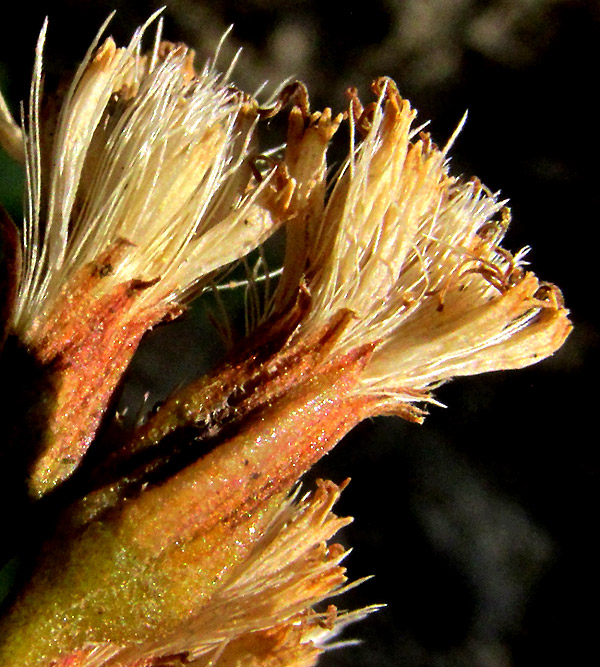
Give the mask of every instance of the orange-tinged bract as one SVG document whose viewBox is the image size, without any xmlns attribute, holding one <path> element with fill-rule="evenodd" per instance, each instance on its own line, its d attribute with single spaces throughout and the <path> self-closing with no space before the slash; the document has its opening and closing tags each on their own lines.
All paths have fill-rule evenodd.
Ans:
<svg viewBox="0 0 600 667">
<path fill-rule="evenodd" d="M 182 665 L 314 665 L 328 640 L 347 623 L 367 613 L 338 614 L 334 607 L 315 606 L 344 589 L 343 548 L 328 542 L 346 522 L 330 511 L 342 488 L 322 481 L 315 492 L 298 500 L 293 494 L 299 478 L 364 417 L 391 413 L 419 422 L 436 386 L 454 376 L 525 366 L 551 355 L 569 334 L 570 326 L 558 289 L 523 268 L 525 251 L 512 255 L 500 245 L 510 217 L 507 208 L 476 179 L 466 182 L 450 174 L 447 150 L 411 128 L 416 114 L 389 78 L 373 82 L 376 101 L 364 108 L 351 90 L 349 113 L 310 112 L 306 90 L 301 83 L 286 85 L 273 105 L 265 108 L 222 81 L 210 67 L 197 75 L 188 49 L 159 41 L 147 56 L 140 55 L 141 29 L 126 49 L 118 49 L 110 39 L 92 48 L 60 103 L 58 115 L 46 114 L 41 91 L 41 37 L 25 135 L 0 113 L 0 138 L 16 156 L 23 141 L 28 171 L 28 207 L 23 236 L 24 263 L 17 297 L 18 255 L 8 223 L 6 237 L 12 259 L 9 335 L 36 360 L 43 381 L 45 418 L 36 428 L 29 468 L 31 495 L 40 496 L 61 483 L 75 470 L 90 444 L 115 387 L 145 330 L 179 312 L 181 302 L 219 268 L 249 252 L 280 224 L 286 225 L 287 247 L 280 281 L 260 312 L 255 309 L 250 329 L 216 370 L 181 389 L 107 454 L 97 453 L 97 467 L 82 476 L 79 496 L 59 512 L 56 528 L 42 548 L 31 578 L 0 623 L 0 662 L 4 665 L 81 667 Z M 291 102 L 286 149 L 269 174 L 260 174 L 254 161 L 253 129 Z M 352 139 L 349 156 L 327 192 L 327 147 L 343 120 L 349 121 Z"/>
</svg>

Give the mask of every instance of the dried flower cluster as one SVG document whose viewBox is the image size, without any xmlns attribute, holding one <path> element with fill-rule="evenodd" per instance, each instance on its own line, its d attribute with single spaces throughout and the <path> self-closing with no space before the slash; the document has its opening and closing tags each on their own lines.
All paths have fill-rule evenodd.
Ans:
<svg viewBox="0 0 600 667">
<path fill-rule="evenodd" d="M 9 410 L 14 423 L 2 454 L 6 476 L 22 469 L 30 511 L 50 505 L 54 530 L 45 539 L 30 576 L 0 621 L 0 662 L 6 666 L 314 665 L 325 644 L 346 624 L 370 610 L 348 615 L 317 605 L 345 588 L 342 547 L 328 542 L 347 521 L 331 513 L 341 489 L 328 481 L 303 498 L 289 497 L 300 477 L 354 425 L 372 415 L 395 414 L 420 422 L 433 389 L 451 377 L 529 365 L 560 348 L 571 328 L 558 290 L 525 270 L 524 251 L 513 255 L 500 246 L 510 218 L 506 207 L 476 179 L 466 182 L 449 173 L 448 153 L 412 127 L 416 114 L 389 78 L 374 81 L 375 100 L 364 108 L 352 90 L 347 113 L 311 112 L 303 84 L 286 85 L 272 105 L 264 106 L 231 85 L 210 66 L 197 73 L 189 48 L 161 41 L 159 26 L 153 49 L 145 55 L 140 48 L 146 24 L 123 49 L 99 34 L 65 92 L 47 96 L 42 89 L 44 29 L 39 41 L 29 104 L 20 128 L 0 104 L 0 140 L 12 156 L 24 159 L 27 175 L 27 205 L 21 234 L 7 218 L 2 223 L 3 368 L 20 373 Z M 158 411 L 107 449 L 96 438 L 116 387 L 145 331 L 176 316 L 225 267 L 245 256 L 282 225 L 287 235 L 285 260 L 276 289 L 253 312 L 249 329 L 217 369 L 176 392 Z M 255 127 L 290 105 L 285 151 L 260 162 Z M 351 151 L 338 173 L 328 184 L 326 155 L 331 138 L 345 121 L 350 127 Z M 88 448 L 96 464 L 86 467 Z"/>
</svg>

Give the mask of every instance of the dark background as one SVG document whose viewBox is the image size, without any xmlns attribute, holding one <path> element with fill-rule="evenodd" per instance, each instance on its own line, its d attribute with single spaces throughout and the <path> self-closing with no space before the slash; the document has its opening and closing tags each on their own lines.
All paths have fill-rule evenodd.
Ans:
<svg viewBox="0 0 600 667">
<path fill-rule="evenodd" d="M 26 98 L 36 37 L 46 13 L 50 18 L 46 65 L 51 76 L 73 68 L 111 8 L 119 10 L 109 30 L 123 44 L 155 8 L 165 3 L 165 38 L 185 41 L 197 49 L 199 63 L 211 55 L 226 27 L 235 24 L 222 52 L 222 68 L 240 45 L 245 49 L 233 79 L 250 93 L 268 78 L 268 93 L 283 79 L 294 75 L 308 83 L 313 107 L 343 110 L 345 88 L 355 84 L 367 99 L 369 82 L 381 73 L 393 76 L 442 144 L 468 108 L 470 117 L 453 150 L 453 172 L 479 176 L 490 188 L 510 198 L 514 220 L 504 246 L 514 250 L 531 243 L 530 259 L 536 274 L 561 286 L 576 329 L 557 356 L 530 369 L 456 381 L 436 392 L 448 410 L 434 407 L 422 428 L 387 418 L 364 423 L 320 465 L 317 474 L 338 481 L 354 478 L 337 509 L 357 519 L 341 536 L 354 550 L 347 561 L 351 577 L 376 576 L 338 602 L 344 608 L 384 602 L 389 606 L 347 632 L 363 644 L 327 654 L 324 666 L 483 666 L 586 663 L 597 654 L 598 553 L 593 546 L 597 520 L 598 459 L 595 422 L 599 332 L 597 326 L 598 213 L 598 108 L 592 98 L 597 87 L 600 44 L 600 4 L 593 2 L 550 0 L 379 0 L 335 2 L 265 0 L 206 2 L 81 2 L 11 3 L 12 17 L 5 14 L 0 25 L 0 81 L 11 102 Z M 123 401 L 135 411 L 146 388 L 152 403 L 207 362 L 215 348 L 197 307 L 185 321 L 151 334 L 134 363 Z M 0 162 L 0 196 L 16 216 L 19 209 L 18 172 L 6 161 Z"/>
</svg>

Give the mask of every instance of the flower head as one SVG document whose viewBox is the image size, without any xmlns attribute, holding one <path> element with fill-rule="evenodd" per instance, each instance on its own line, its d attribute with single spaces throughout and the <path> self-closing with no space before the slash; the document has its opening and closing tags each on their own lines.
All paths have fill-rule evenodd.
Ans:
<svg viewBox="0 0 600 667">
<path fill-rule="evenodd" d="M 287 291 L 277 295 L 276 309 L 293 299 L 299 284 L 285 279 L 300 264 L 304 266 L 303 284 L 310 297 L 310 306 L 294 336 L 309 338 L 345 311 L 351 315 L 327 355 L 340 357 L 362 346 L 372 346 L 371 358 L 361 374 L 358 392 L 373 399 L 376 412 L 396 411 L 419 420 L 422 412 L 413 403 L 432 400 L 430 390 L 451 377 L 530 365 L 548 356 L 562 345 L 571 328 L 558 288 L 542 282 L 524 268 L 527 248 L 513 256 L 500 245 L 510 219 L 509 210 L 475 178 L 467 182 L 449 173 L 448 150 L 453 140 L 441 151 L 427 135 L 411 129 L 416 113 L 400 96 L 393 81 L 382 77 L 372 84 L 378 100 L 364 111 L 355 93 L 351 92 L 351 128 L 364 136 L 344 164 L 329 196 L 302 231 L 303 243 L 292 237 L 288 252 L 291 256 L 282 279 Z M 304 163 L 311 159 L 301 146 L 309 141 L 310 127 L 287 152 L 303 154 Z M 322 125 L 323 117 L 312 122 Z"/>
<path fill-rule="evenodd" d="M 157 302 L 175 302 L 214 270 L 246 253 L 271 231 L 268 217 L 254 205 L 260 192 L 247 192 L 251 172 L 245 159 L 256 117 L 256 103 L 234 88 L 225 86 L 221 76 L 209 65 L 199 74 L 193 68 L 193 50 L 157 39 L 153 51 L 142 56 L 140 43 L 144 31 L 140 28 L 127 48 L 118 48 L 110 37 L 99 47 L 93 45 L 55 111 L 42 105 L 41 79 L 44 30 L 39 40 L 31 96 L 26 144 L 29 207 L 26 218 L 24 275 L 13 328 L 28 341 L 35 339 L 72 277 L 116 244 L 126 243 L 110 265 L 97 268 L 103 272 L 103 292 L 132 279 L 151 282 L 144 290 L 137 309 L 153 307 Z"/>
<path fill-rule="evenodd" d="M 118 48 L 110 37 L 97 47 L 98 36 L 61 99 L 45 98 L 42 91 L 42 55 L 45 27 L 39 39 L 24 141 L 27 173 L 27 208 L 24 226 L 22 275 L 9 329 L 42 365 L 54 364 L 57 369 L 51 401 L 59 405 L 39 447 L 41 454 L 31 474 L 34 494 L 52 487 L 72 471 L 89 445 L 110 395 L 144 332 L 162 320 L 179 313 L 181 301 L 198 288 L 218 269 L 246 254 L 272 232 L 275 222 L 267 207 L 275 203 L 268 182 L 255 183 L 247 157 L 259 105 L 226 82 L 210 65 L 198 74 L 193 65 L 193 51 L 182 45 L 161 42 L 159 29 L 153 50 L 144 56 L 141 51 L 142 27 L 126 48 Z"/>
</svg>

